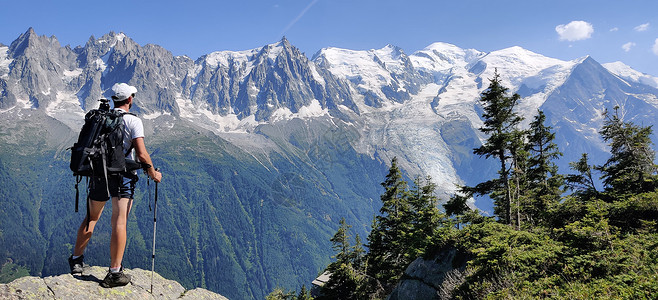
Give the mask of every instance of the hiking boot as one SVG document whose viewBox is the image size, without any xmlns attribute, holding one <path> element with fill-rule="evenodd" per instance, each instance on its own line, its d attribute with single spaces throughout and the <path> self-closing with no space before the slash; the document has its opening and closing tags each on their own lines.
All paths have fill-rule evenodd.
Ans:
<svg viewBox="0 0 658 300">
<path fill-rule="evenodd" d="M 100 284 L 102 287 L 107 288 L 111 288 L 119 286 L 124 286 L 130 283 L 131 279 L 130 275 L 128 275 L 123 272 L 123 268 L 122 267 L 120 271 L 115 273 L 108 271 L 108 273 L 101 283 Z"/>
<path fill-rule="evenodd" d="M 69 264 L 70 268 L 70 273 L 73 274 L 79 274 L 83 272 L 84 268 L 84 267 L 88 266 L 84 263 L 84 255 L 82 255 L 75 260 L 71 255 L 68 259 Z"/>
</svg>

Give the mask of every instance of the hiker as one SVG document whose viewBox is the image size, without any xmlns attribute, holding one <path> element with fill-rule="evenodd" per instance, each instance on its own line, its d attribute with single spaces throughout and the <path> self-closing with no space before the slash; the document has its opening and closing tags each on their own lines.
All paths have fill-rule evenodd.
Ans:
<svg viewBox="0 0 658 300">
<path fill-rule="evenodd" d="M 112 203 L 110 254 L 110 270 L 100 285 L 106 288 L 127 285 L 130 281 L 130 276 L 123 273 L 122 261 L 127 237 L 127 219 L 132 206 L 135 186 L 137 179 L 137 171 L 127 174 L 110 174 L 108 178 L 92 177 L 91 179 L 88 197 L 88 212 L 87 216 L 78 229 L 76 241 L 73 253 L 69 258 L 71 273 L 82 273 L 84 265 L 84 251 L 89 242 L 96 224 L 99 219 L 110 194 Z M 140 162 L 149 178 L 159 183 L 163 175 L 154 168 L 150 156 L 145 148 L 144 139 L 144 131 L 142 121 L 134 115 L 128 113 L 132 105 L 137 88 L 124 83 L 119 83 L 112 86 L 114 109 L 127 114 L 123 115 L 124 130 L 123 139 L 123 149 L 127 159 L 132 159 Z"/>
</svg>

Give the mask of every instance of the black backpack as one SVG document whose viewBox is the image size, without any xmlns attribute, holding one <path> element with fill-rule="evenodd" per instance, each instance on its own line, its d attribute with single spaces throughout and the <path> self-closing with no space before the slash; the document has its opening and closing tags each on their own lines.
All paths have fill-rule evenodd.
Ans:
<svg viewBox="0 0 658 300">
<path fill-rule="evenodd" d="M 112 175 L 118 174 L 129 175 L 134 170 L 139 169 L 139 164 L 132 160 L 126 158 L 124 154 L 123 142 L 124 128 L 123 116 L 130 113 L 122 112 L 115 110 L 111 110 L 107 99 L 100 99 L 101 103 L 99 109 L 92 110 L 85 115 L 85 122 L 78 137 L 78 141 L 70 148 L 72 151 L 71 155 L 70 168 L 76 178 L 76 202 L 75 211 L 78 211 L 79 194 L 78 185 L 81 181 L 83 177 L 96 177 L 105 178 L 108 196 L 110 196 L 109 188 L 107 184 L 107 178 Z"/>
</svg>

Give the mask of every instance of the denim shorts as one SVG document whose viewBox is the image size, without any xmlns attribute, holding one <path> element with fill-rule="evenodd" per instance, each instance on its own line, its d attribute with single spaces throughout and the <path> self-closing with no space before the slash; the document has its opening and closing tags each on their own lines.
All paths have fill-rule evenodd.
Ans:
<svg viewBox="0 0 658 300">
<path fill-rule="evenodd" d="M 93 177 L 90 181 L 89 199 L 96 201 L 106 201 L 113 197 L 126 198 L 133 199 L 135 187 L 135 184 L 139 178 L 136 176 L 132 177 L 128 177 L 120 175 L 110 175 L 107 179 L 99 177 Z M 109 185 L 109 189 L 105 187 Z"/>
</svg>

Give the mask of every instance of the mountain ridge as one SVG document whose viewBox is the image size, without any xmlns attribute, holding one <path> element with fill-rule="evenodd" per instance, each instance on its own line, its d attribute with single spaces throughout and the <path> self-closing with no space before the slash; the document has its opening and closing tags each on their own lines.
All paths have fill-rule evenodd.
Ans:
<svg viewBox="0 0 658 300">
<path fill-rule="evenodd" d="M 31 27 L 15 41 L 9 49 L 17 49 L 24 44 L 34 44 L 34 56 L 49 60 L 65 60 L 54 64 L 67 67 L 44 69 L 24 55 L 16 57 L 8 50 L 0 66 L 7 65 L 7 70 L 0 69 L 0 108 L 46 106 L 48 115 L 61 121 L 74 130 L 80 126 L 84 111 L 95 105 L 96 97 L 117 81 L 129 82 L 140 89 L 134 110 L 157 123 L 160 116 L 172 115 L 176 119 L 186 119 L 216 134 L 258 135 L 258 126 L 284 120 L 314 118 L 328 116 L 369 129 L 382 118 L 392 120 L 407 116 L 397 111 L 423 110 L 433 85 L 439 86 L 430 104 L 436 117 L 424 126 L 439 128 L 441 123 L 454 119 L 467 119 L 472 130 L 481 126 L 477 101 L 488 80 L 497 70 L 504 85 L 523 97 L 517 108 L 527 123 L 555 92 L 565 93 L 561 88 L 579 65 L 594 60 L 588 56 L 569 61 L 555 59 L 515 46 L 487 53 L 472 49 L 463 49 L 451 44 L 438 42 L 407 56 L 402 49 L 392 45 L 370 50 L 352 50 L 328 47 L 321 49 L 310 60 L 285 38 L 275 43 L 245 51 L 218 51 L 205 55 L 194 61 L 186 57 L 176 57 L 160 46 L 149 44 L 142 47 L 124 34 L 111 32 L 96 40 L 93 35 L 84 47 L 59 47 L 55 37 L 38 37 Z M 402 156 L 400 165 L 414 175 L 431 174 L 435 179 L 442 176 L 450 159 L 443 156 L 430 165 L 419 163 L 428 158 L 405 159 L 413 149 L 404 148 L 386 153 L 391 132 L 372 138 L 372 131 L 362 132 L 366 140 L 353 145 L 365 155 L 386 157 Z M 617 63 L 595 71 L 600 73 L 618 72 L 608 84 L 646 86 L 638 97 L 656 109 L 658 101 L 652 86 L 658 79 L 642 75 Z M 448 193 L 454 190 L 454 180 L 461 183 L 453 167 L 439 188 Z M 573 124 L 571 131 L 580 139 L 589 139 L 579 124 Z M 550 124 L 558 124 L 560 116 L 546 115 Z M 380 141 L 378 145 L 361 147 L 374 139 Z M 443 141 L 431 147 L 445 150 Z M 26 70 L 18 76 L 17 65 Z M 471 135 L 482 141 L 475 130 Z M 599 123 L 591 123 L 594 128 L 601 128 Z M 622 103 L 623 98 L 609 102 Z M 439 173 L 428 169 L 444 169 Z M 377 154 L 378 147 L 385 152 Z M 70 60 L 77 54 L 76 61 Z"/>
<path fill-rule="evenodd" d="M 311 76 L 319 86 L 326 86 L 326 83 L 317 71 L 317 66 L 322 66 L 327 63 L 325 59 L 320 59 L 324 52 L 339 48 L 325 48 L 321 50 L 310 60 L 306 59 L 306 63 L 303 62 L 305 57 L 299 50 L 290 44 L 288 40 L 284 37 L 281 41 L 258 48 L 241 51 L 219 51 L 208 54 L 201 57 L 193 64 L 201 65 L 187 70 L 183 70 L 188 74 L 173 75 L 180 82 L 175 85 L 189 86 L 189 83 L 180 83 L 181 78 L 197 77 L 200 71 L 199 68 L 204 69 L 202 62 L 211 68 L 222 66 L 229 69 L 229 59 L 236 68 L 234 64 L 245 65 L 247 57 L 263 56 L 266 52 L 266 57 L 270 60 L 270 64 L 276 63 L 275 59 L 282 53 L 289 53 L 282 60 L 289 61 L 302 58 L 302 65 L 309 65 L 308 62 L 315 60 L 321 62 L 316 65 L 311 65 L 310 70 Z M 86 55 L 88 60 L 79 62 L 84 67 L 91 63 L 97 63 L 103 72 L 102 76 L 118 80 L 122 78 L 114 78 L 112 69 L 106 69 L 105 62 L 101 63 L 104 59 L 110 59 L 115 52 L 127 52 L 124 54 L 131 56 L 137 56 L 164 57 L 163 60 L 154 62 L 160 67 L 165 67 L 173 63 L 177 59 L 183 62 L 183 65 L 191 66 L 189 58 L 179 56 L 175 57 L 169 52 L 159 46 L 150 44 L 141 47 L 123 33 L 118 34 L 111 32 L 96 40 L 92 35 L 84 48 L 79 46 L 74 49 Z M 436 52 L 436 45 L 442 45 L 442 48 L 456 48 L 458 52 L 460 48 L 450 44 L 437 42 L 409 56 L 407 56 L 401 48 L 390 45 L 388 45 L 381 49 L 375 49 L 364 51 L 358 51 L 348 50 L 354 53 L 374 53 L 373 62 L 382 66 L 387 66 L 385 71 L 399 75 L 394 77 L 399 77 L 400 72 L 393 70 L 389 70 L 393 63 L 398 64 L 397 70 L 424 69 L 428 69 L 423 66 L 414 66 L 414 60 L 418 65 L 421 60 L 416 56 L 428 56 L 423 52 L 432 49 Z M 549 58 L 522 48 L 517 46 L 486 53 L 480 52 L 475 55 L 477 61 L 482 61 L 485 65 L 494 63 L 485 61 L 491 60 L 492 56 L 513 57 L 532 56 L 546 60 L 554 63 L 537 66 L 536 62 L 541 60 L 534 59 L 533 63 L 537 69 L 533 71 L 528 71 L 524 74 L 515 74 L 523 78 L 527 77 L 554 65 L 569 63 L 560 60 Z M 55 36 L 48 38 L 44 36 L 39 37 L 31 27 L 27 32 L 23 34 L 9 47 L 4 64 L 9 65 L 7 57 L 14 56 L 18 56 L 22 53 L 21 49 L 27 44 L 34 43 L 35 40 L 39 40 L 42 45 L 48 44 L 52 47 L 58 47 L 59 44 Z M 235 112 L 236 108 L 224 98 L 224 102 L 219 101 L 214 101 L 216 107 L 210 111 L 223 116 L 234 113 L 236 113 L 239 120 L 246 118 L 253 114 L 257 114 L 257 119 L 263 120 L 269 114 L 260 114 L 251 107 L 255 104 L 253 100 L 244 102 L 242 104 L 249 107 L 240 108 L 243 112 Z M 160 110 L 159 114 L 168 111 L 175 114 L 179 114 L 179 105 L 169 96 L 166 102 L 164 101 L 162 92 L 156 95 L 148 89 L 144 89 L 144 98 L 156 98 L 160 99 L 155 108 Z M 401 94 L 394 92 L 406 88 L 406 84 L 400 84 L 400 80 L 396 78 L 398 83 L 388 89 L 391 97 L 379 94 L 379 98 L 390 98 L 396 101 L 403 101 L 409 99 L 409 94 L 413 94 L 418 92 L 420 88 L 414 88 L 409 92 Z M 520 87 L 518 80 L 507 76 L 507 69 L 500 69 L 503 79 L 514 90 Z M 262 75 L 254 75 L 249 68 L 239 76 L 238 81 L 261 80 Z M 390 57 L 385 65 L 375 53 L 384 53 L 388 51 L 393 51 L 400 54 L 395 57 Z M 288 103 L 281 103 L 295 113 L 304 104 L 310 104 L 307 102 L 302 102 L 295 101 Z M 320 101 L 321 106 L 334 108 L 343 103 L 328 102 Z M 82 76 L 78 68 L 71 68 L 68 72 L 69 78 L 75 75 Z M 101 60 L 92 61 L 89 56 L 95 51 L 88 51 L 92 48 L 101 50 L 95 53 Z M 194 103 L 199 103 L 194 99 L 205 98 L 196 96 L 194 93 L 189 93 L 189 99 Z M 358 75 L 338 75 L 342 72 L 333 71 L 334 75 L 344 78 L 351 78 Z M 146 109 L 145 113 L 154 113 L 153 107 L 147 108 L 137 107 L 137 110 Z M 102 94 L 101 90 L 94 89 L 84 94 Z M 492 69 L 487 72 L 482 73 L 480 77 L 486 77 L 492 74 Z M 42 87 L 41 89 L 35 89 L 43 94 L 49 94 Z M 376 105 L 381 104 L 380 101 L 367 102 L 371 105 Z M 301 74 L 304 72 L 285 72 L 281 74 Z M 135 52 L 135 49 L 146 49 L 146 53 Z M 160 80 L 160 82 L 167 81 L 160 78 L 147 78 L 150 80 Z M 137 67 L 135 66 L 123 66 L 123 68 L 120 63 L 117 67 L 121 67 L 124 72 L 126 67 Z M 374 84 L 374 88 L 385 87 L 385 85 L 379 84 Z M 175 73 L 166 69 L 159 71 L 165 73 Z M 243 97 L 238 95 L 239 93 L 234 92 L 227 95 Z M 81 105 L 84 109 L 89 99 L 85 99 L 84 103 Z M 282 107 L 274 103 L 267 104 L 278 108 Z M 583 60 L 586 58 L 583 58 L 572 61 L 572 64 Z M 358 112 L 353 105 L 347 105 L 354 111 Z M 478 53 L 477 50 L 466 50 L 460 49 L 465 52 L 472 51 Z M 2 101 L 5 107 L 12 104 Z M 348 98 L 349 95 L 342 94 L 341 98 Z M 468 65 L 476 62 L 474 61 L 464 62 Z M 70 47 L 66 46 L 63 51 L 70 50 Z M 385 83 L 389 83 L 393 77 L 390 77 Z M 26 93 L 26 90 L 16 92 L 19 93 Z M 431 81 L 424 80 L 424 85 Z M 245 55 L 246 52 L 251 53 L 251 56 Z M 472 72 L 474 67 L 467 68 Z M 507 63 L 507 65 L 517 65 L 513 63 Z M 80 97 L 81 90 L 76 94 Z M 257 63 L 263 63 L 262 58 Z M 317 87 L 311 87 L 311 90 L 319 88 Z M 107 44 L 101 48 L 100 44 Z M 32 105 L 39 105 L 38 101 Z M 30 90 L 35 90 L 33 85 Z M 479 68 L 487 68 L 481 65 Z M 481 82 L 478 88 L 482 88 Z M 301 78 L 290 78 L 298 80 Z M 524 65 L 531 65 L 525 62 Z M 373 77 L 380 76 L 375 74 Z M 224 62 L 218 65 L 220 61 Z M 621 66 L 615 69 L 621 69 Z M 410 60 L 407 58 L 415 58 Z"/>
</svg>

